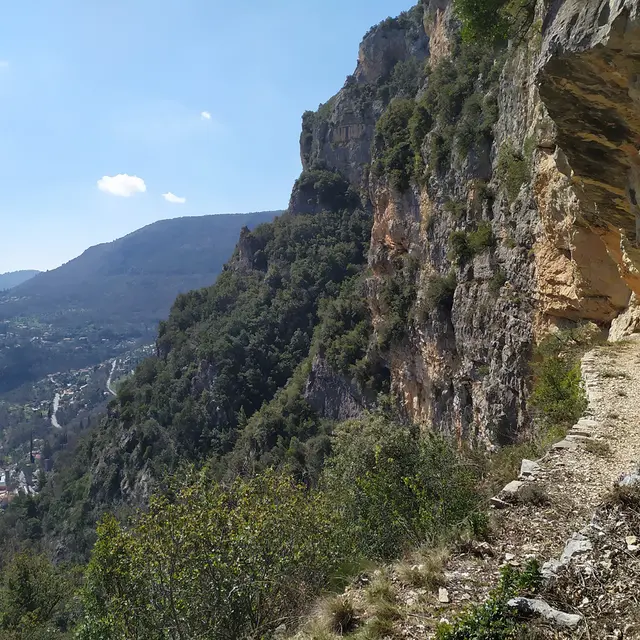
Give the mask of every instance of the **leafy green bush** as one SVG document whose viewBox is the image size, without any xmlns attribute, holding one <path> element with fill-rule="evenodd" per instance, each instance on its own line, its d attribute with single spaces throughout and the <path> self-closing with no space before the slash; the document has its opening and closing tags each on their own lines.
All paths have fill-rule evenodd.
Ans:
<svg viewBox="0 0 640 640">
<path fill-rule="evenodd" d="M 332 509 L 323 495 L 296 485 L 287 477 L 270 472 L 250 480 L 238 480 L 227 490 L 203 476 L 168 495 L 153 497 L 147 513 L 140 514 L 127 530 L 109 516 L 98 528 L 98 539 L 87 571 L 84 598 L 85 616 L 78 635 L 81 640 L 104 640 L 125 638 L 154 639 L 209 637 L 237 638 L 266 636 L 288 616 L 299 611 L 322 586 L 344 554 L 344 548 L 336 534 Z"/>
<path fill-rule="evenodd" d="M 294 185 L 293 192 L 293 198 L 297 197 L 307 205 L 318 205 L 332 211 L 343 209 L 354 208 L 358 205 L 358 197 L 346 179 L 336 172 L 322 169 L 311 169 L 302 172 Z"/>
<path fill-rule="evenodd" d="M 451 232 L 449 237 L 450 255 L 451 259 L 458 264 L 462 265 L 469 261 L 474 255 L 473 251 L 469 243 L 469 236 L 467 232 L 459 230 Z"/>
<path fill-rule="evenodd" d="M 452 624 L 442 623 L 437 627 L 436 640 L 507 640 L 519 637 L 518 632 L 525 628 L 524 623 L 519 620 L 516 612 L 506 605 L 511 598 L 518 596 L 535 594 L 541 588 L 542 580 L 538 561 L 534 559 L 529 561 L 522 570 L 518 570 L 508 565 L 502 569 L 500 582 L 498 586 L 491 594 L 486 603 L 473 607 Z"/>
<path fill-rule="evenodd" d="M 449 235 L 450 255 L 451 259 L 460 265 L 463 265 L 474 257 L 491 248 L 495 245 L 495 239 L 493 235 L 492 229 L 489 223 L 484 222 L 479 224 L 474 231 L 468 232 L 460 230 L 454 231 Z"/>
<path fill-rule="evenodd" d="M 469 247 L 473 254 L 477 255 L 488 249 L 492 248 L 495 244 L 495 240 L 490 223 L 484 222 L 478 225 L 477 229 L 469 233 L 468 238 Z"/>
<path fill-rule="evenodd" d="M 410 312 L 416 300 L 416 283 L 418 263 L 415 258 L 405 255 L 395 260 L 393 274 L 384 278 L 379 297 L 381 302 L 385 309 L 385 322 L 378 329 L 378 338 L 380 346 L 384 348 L 400 342 L 406 337 L 410 322 Z"/>
<path fill-rule="evenodd" d="M 74 609 L 72 596 L 78 584 L 74 574 L 64 566 L 55 567 L 44 555 L 31 552 L 20 552 L 12 558 L 3 572 L 0 596 L 0 636 L 17 640 L 31 638 L 63 638 L 71 630 L 78 612 Z"/>
<path fill-rule="evenodd" d="M 392 101 L 377 123 L 374 143 L 376 154 L 376 168 L 377 172 L 388 176 L 393 187 L 404 192 L 409 186 L 411 174 L 413 151 L 411 147 L 409 123 L 414 113 L 415 102 L 410 99 L 397 99 Z"/>
<path fill-rule="evenodd" d="M 370 557 L 395 557 L 405 547 L 443 537 L 467 520 L 480 503 L 475 488 L 476 475 L 449 443 L 437 437 L 419 438 L 406 426 L 395 424 L 380 415 L 369 415 L 362 419 L 346 422 L 338 427 L 333 440 L 333 455 L 328 461 L 323 480 L 330 499 L 342 515 L 345 533 L 363 555 Z"/>
<path fill-rule="evenodd" d="M 518 196 L 523 185 L 531 179 L 531 169 L 529 161 L 523 154 L 515 150 L 511 144 L 505 143 L 499 149 L 497 163 L 497 174 L 501 183 L 505 189 L 510 202 L 513 202 Z"/>
<path fill-rule="evenodd" d="M 575 423 L 583 414 L 587 406 L 587 402 L 581 375 L 580 364 L 571 348 L 567 349 L 561 336 L 550 336 L 539 345 L 533 364 L 534 377 L 530 403 L 547 425 L 568 427 Z"/>
<path fill-rule="evenodd" d="M 455 10 L 462 23 L 462 35 L 464 40 L 468 42 L 494 42 L 504 40 L 510 37 L 519 38 L 523 36 L 533 21 L 535 6 L 534 0 L 455 0 L 454 5 Z"/>
<path fill-rule="evenodd" d="M 493 295 L 498 296 L 502 288 L 506 284 L 507 280 L 506 275 L 502 269 L 498 267 L 494 274 L 489 282 L 489 290 Z"/>
<path fill-rule="evenodd" d="M 423 322 L 429 314 L 438 308 L 442 308 L 450 311 L 453 303 L 453 299 L 457 283 L 455 272 L 452 271 L 445 276 L 435 275 L 429 278 L 421 300 L 420 309 L 420 318 Z"/>
</svg>

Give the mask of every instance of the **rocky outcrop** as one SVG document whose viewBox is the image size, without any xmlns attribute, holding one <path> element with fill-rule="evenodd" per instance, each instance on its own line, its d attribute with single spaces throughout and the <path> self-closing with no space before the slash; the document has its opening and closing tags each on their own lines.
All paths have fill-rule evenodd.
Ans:
<svg viewBox="0 0 640 640">
<path fill-rule="evenodd" d="M 372 406 L 372 400 L 366 397 L 355 383 L 333 370 L 324 358 L 317 356 L 313 361 L 311 370 L 304 389 L 304 397 L 311 406 L 320 414 L 328 419 L 341 421 L 360 416 L 366 406 Z"/>
<path fill-rule="evenodd" d="M 375 124 L 386 106 L 384 96 L 379 90 L 389 79 L 397 64 L 410 60 L 420 63 L 427 57 L 429 49 L 429 39 L 424 31 L 421 8 L 417 7 L 394 19 L 390 19 L 371 29 L 360 45 L 357 68 L 353 75 L 348 77 L 342 89 L 315 113 L 307 112 L 303 117 L 303 128 L 301 136 L 301 157 L 304 170 L 317 166 L 337 171 L 348 178 L 355 187 L 361 188 L 368 174 Z"/>
<path fill-rule="evenodd" d="M 602 240 L 625 282 L 636 293 L 640 293 L 640 253 L 638 249 L 640 214 L 638 199 L 640 192 L 640 88 L 638 60 L 640 56 L 640 9 L 636 0 L 587 1 L 567 0 L 556 4 L 545 17 L 544 36 L 538 74 L 540 95 L 557 129 L 557 142 L 565 154 L 571 169 L 571 179 L 582 208 L 582 218 Z"/>
<path fill-rule="evenodd" d="M 361 45 L 357 69 L 340 92 L 316 113 L 305 115 L 301 149 L 305 167 L 320 165 L 341 172 L 368 201 L 375 215 L 370 250 L 369 304 L 379 340 L 395 313 L 385 293 L 390 280 L 402 280 L 414 290 L 415 304 L 404 312 L 405 336 L 388 346 L 385 356 L 391 373 L 391 388 L 406 416 L 422 425 L 490 446 L 524 437 L 528 429 L 529 364 L 533 347 L 548 331 L 592 323 L 620 338 L 639 328 L 635 292 L 640 285 L 640 274 L 636 268 L 636 221 L 640 191 L 640 121 L 638 71 L 640 48 L 637 0 L 539 1 L 525 40 L 511 44 L 500 77 L 493 86 L 480 74 L 475 85 L 498 104 L 499 117 L 492 131 L 494 140 L 473 146 L 465 155 L 453 148 L 450 163 L 443 169 L 432 166 L 437 122 L 421 148 L 425 180 L 411 179 L 409 189 L 399 189 L 384 172 L 370 170 L 376 163 L 375 125 L 388 104 L 376 88 L 385 83 L 399 63 L 425 59 L 432 70 L 455 52 L 458 27 L 450 0 L 430 0 L 403 18 L 373 28 Z M 450 233 L 471 234 L 481 225 L 490 228 L 493 241 L 462 265 L 451 256 Z M 456 285 L 449 304 L 424 312 L 432 287 L 454 274 Z M 419 101 L 432 80 L 426 78 L 416 94 Z"/>
</svg>

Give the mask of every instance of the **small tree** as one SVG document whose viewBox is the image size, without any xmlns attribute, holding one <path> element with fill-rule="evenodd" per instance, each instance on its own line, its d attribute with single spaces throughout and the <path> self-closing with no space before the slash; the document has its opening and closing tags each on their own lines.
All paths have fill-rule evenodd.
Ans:
<svg viewBox="0 0 640 640">
<path fill-rule="evenodd" d="M 208 637 L 243 638 L 248 636 L 262 637 L 298 611 L 319 590 L 341 558 L 340 545 L 329 506 L 322 495 L 296 485 L 290 478 L 271 472 L 250 480 L 238 480 L 227 490 L 203 477 L 176 489 L 172 494 L 153 498 L 148 513 L 139 516 L 130 529 L 125 530 L 112 518 L 105 518 L 98 530 L 98 540 L 87 572 L 84 599 L 86 615 L 78 636 L 85 640 L 120 638 L 161 639 Z"/>
</svg>

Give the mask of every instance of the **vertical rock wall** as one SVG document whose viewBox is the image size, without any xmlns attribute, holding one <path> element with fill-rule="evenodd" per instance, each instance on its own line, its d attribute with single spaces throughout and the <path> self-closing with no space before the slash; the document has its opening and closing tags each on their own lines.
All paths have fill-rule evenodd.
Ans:
<svg viewBox="0 0 640 640">
<path fill-rule="evenodd" d="M 410 262 L 419 266 L 411 274 L 416 293 L 415 307 L 407 314 L 405 338 L 389 346 L 385 356 L 391 371 L 392 389 L 406 415 L 426 428 L 455 434 L 462 440 L 491 444 L 509 442 L 524 436 L 530 424 L 528 411 L 529 367 L 533 346 L 547 331 L 591 321 L 605 329 L 628 308 L 631 290 L 638 292 L 640 281 L 635 264 L 640 132 L 640 33 L 636 22 L 637 0 L 539 2 L 527 40 L 511 47 L 496 90 L 499 113 L 492 146 L 479 147 L 443 172 L 429 171 L 429 157 L 424 153 L 429 179 L 400 193 L 387 177 L 369 172 L 376 122 L 387 106 L 372 90 L 386 78 L 397 63 L 414 57 L 434 67 L 451 54 L 457 27 L 450 0 L 423 2 L 423 20 L 385 23 L 370 32 L 361 45 L 358 67 L 343 89 L 316 114 L 305 116 L 301 146 L 304 167 L 318 164 L 342 173 L 358 188 L 375 215 L 370 252 L 369 301 L 375 328 L 383 327 L 391 312 L 381 294 L 385 281 Z M 490 224 L 494 242 L 463 265 L 451 258 L 451 231 L 467 232 Z M 456 284 L 452 304 L 418 313 L 433 281 L 454 273 Z M 516 166 L 522 174 L 521 187 L 509 194 L 510 171 Z M 620 329 L 638 325 L 628 318 L 616 323 Z"/>
</svg>

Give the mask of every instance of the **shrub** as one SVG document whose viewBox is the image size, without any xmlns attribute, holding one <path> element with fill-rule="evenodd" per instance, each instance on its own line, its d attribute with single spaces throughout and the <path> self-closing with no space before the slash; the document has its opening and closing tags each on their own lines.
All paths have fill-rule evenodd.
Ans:
<svg viewBox="0 0 640 640">
<path fill-rule="evenodd" d="M 436 275 L 429 278 L 421 302 L 421 315 L 423 320 L 430 313 L 438 308 L 443 308 L 450 311 L 452 306 L 457 282 L 455 272 L 451 271 L 446 276 Z"/>
<path fill-rule="evenodd" d="M 452 624 L 442 622 L 438 627 L 436 635 L 437 640 L 498 640 L 518 637 L 518 632 L 525 629 L 524 623 L 520 622 L 516 612 L 506 605 L 511 598 L 521 595 L 535 594 L 540 588 L 542 584 L 542 578 L 537 560 L 533 559 L 521 570 L 517 570 L 510 566 L 503 567 L 499 585 L 491 594 L 486 603 L 471 608 Z"/>
<path fill-rule="evenodd" d="M 473 256 L 474 254 L 469 242 L 469 237 L 467 232 L 458 230 L 460 231 L 453 231 L 449 237 L 450 255 L 452 260 L 458 264 L 462 265 L 469 261 Z"/>
<path fill-rule="evenodd" d="M 227 490 L 203 476 L 166 495 L 153 497 L 147 513 L 140 514 L 129 529 L 124 529 L 112 518 L 106 518 L 98 528 L 98 539 L 87 571 L 84 595 L 85 619 L 78 636 L 82 639 L 200 637 L 240 637 L 268 635 L 287 616 L 298 611 L 321 588 L 343 554 L 329 505 L 320 493 L 307 491 L 284 476 L 270 472 L 250 480 L 238 480 Z"/>
<path fill-rule="evenodd" d="M 521 153 L 515 150 L 511 144 L 505 143 L 500 148 L 498 154 L 496 171 L 499 179 L 505 189 L 510 202 L 514 202 L 520 193 L 521 187 L 531 179 L 531 167 L 528 159 L 524 157 Z"/>
<path fill-rule="evenodd" d="M 570 426 L 578 420 L 585 411 L 587 403 L 581 376 L 580 365 L 571 351 L 563 350 L 562 343 L 558 338 L 550 337 L 541 344 L 533 364 L 534 380 L 530 403 L 545 423 L 550 426 Z"/>
<path fill-rule="evenodd" d="M 476 255 L 481 253 L 487 249 L 492 248 L 495 244 L 495 240 L 490 223 L 484 222 L 479 224 L 476 230 L 469 233 L 468 238 L 469 247 L 473 254 Z"/>
<path fill-rule="evenodd" d="M 455 11 L 462 23 L 462 36 L 464 41 L 471 42 L 483 41 L 492 43 L 510 38 L 522 38 L 533 21 L 535 6 L 534 0 L 455 0 L 454 5 Z"/>
<path fill-rule="evenodd" d="M 352 630 L 356 623 L 356 614 L 352 602 L 346 597 L 335 596 L 328 599 L 323 603 L 322 610 L 322 617 L 324 620 L 324 626 L 330 630 L 341 635 L 346 633 Z"/>
<path fill-rule="evenodd" d="M 374 143 L 377 171 L 388 176 L 393 187 L 404 192 L 409 186 L 412 169 L 413 151 L 411 145 L 411 136 L 409 124 L 414 112 L 415 102 L 411 99 L 397 99 L 392 101 L 387 109 L 377 122 Z"/>
<path fill-rule="evenodd" d="M 500 291 L 507 281 L 506 275 L 502 269 L 498 268 L 494 274 L 489 282 L 489 291 L 495 296 L 499 295 Z"/>
<path fill-rule="evenodd" d="M 72 576 L 64 567 L 56 567 L 43 555 L 26 552 L 22 552 L 14 556 L 5 568 L 0 596 L 1 613 L 0 618 L 0 638 L 52 638 L 59 633 L 68 631 L 74 621 L 74 613 L 71 606 L 74 583 Z"/>
<path fill-rule="evenodd" d="M 470 260 L 475 256 L 494 246 L 495 240 L 490 223 L 483 222 L 479 224 L 476 230 L 469 232 L 458 230 L 451 233 L 449 237 L 450 253 L 451 259 L 460 265 L 464 264 Z"/>
<path fill-rule="evenodd" d="M 598 457 L 607 458 L 611 457 L 612 453 L 610 445 L 606 442 L 599 440 L 588 439 L 583 442 L 583 446 L 585 450 L 589 453 Z"/>
<path fill-rule="evenodd" d="M 540 486 L 532 483 L 528 483 L 519 490 L 515 496 L 515 500 L 517 504 L 525 505 L 530 504 L 536 506 L 542 506 L 547 505 L 550 501 L 548 493 Z"/>
<path fill-rule="evenodd" d="M 393 423 L 379 415 L 369 415 L 362 419 L 349 421 L 339 426 L 334 435 L 333 448 L 334 454 L 325 468 L 324 481 L 332 501 L 341 511 L 346 534 L 365 556 L 386 558 L 395 556 L 404 547 L 439 538 L 461 525 L 478 506 L 479 497 L 475 489 L 476 475 L 448 442 L 434 436 L 424 439 L 417 438 L 408 427 Z"/>
</svg>

